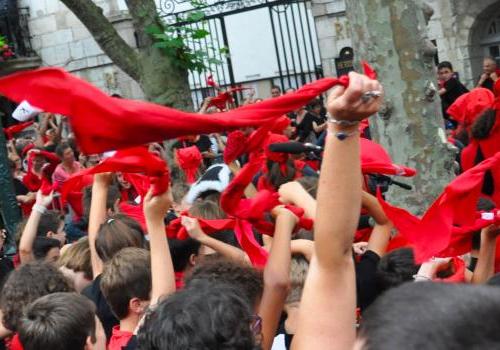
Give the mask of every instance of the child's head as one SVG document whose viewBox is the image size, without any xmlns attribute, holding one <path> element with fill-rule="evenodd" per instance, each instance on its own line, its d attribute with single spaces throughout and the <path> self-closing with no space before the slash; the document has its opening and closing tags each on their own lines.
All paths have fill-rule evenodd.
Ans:
<svg viewBox="0 0 500 350">
<path fill-rule="evenodd" d="M 260 329 L 251 308 L 239 290 L 233 286 L 224 283 L 204 281 L 191 288 L 187 288 L 174 294 L 158 304 L 156 308 L 146 316 L 145 321 L 138 334 L 139 349 L 144 350 L 177 349 L 230 349 L 251 350 L 258 349 L 257 339 L 260 335 Z"/>
<path fill-rule="evenodd" d="M 33 254 L 36 260 L 42 260 L 46 262 L 53 263 L 57 262 L 60 256 L 60 252 L 61 242 L 57 239 L 45 237 L 36 237 L 33 246 Z"/>
<path fill-rule="evenodd" d="M 64 223 L 63 218 L 59 212 L 54 210 L 50 210 L 41 215 L 40 221 L 37 230 L 37 237 L 44 237 L 53 238 L 59 240 L 63 245 L 66 239 L 64 229 Z"/>
<path fill-rule="evenodd" d="M 147 250 L 139 248 L 124 248 L 116 254 L 113 257 L 105 266 L 102 275 L 100 286 L 103 293 L 112 311 L 119 320 L 123 320 L 131 315 L 136 315 L 140 317 L 145 311 L 149 305 L 152 284 L 151 277 L 150 254 Z"/>
<path fill-rule="evenodd" d="M 145 246 L 144 233 L 139 223 L 127 216 L 122 214 L 117 214 L 107 219 L 100 227 L 98 235 L 95 244 L 97 253 L 100 259 L 104 262 L 109 261 L 116 253 L 125 248 L 130 247 L 136 247 L 141 248 Z"/>
<path fill-rule="evenodd" d="M 197 257 L 198 257 L 201 245 L 200 242 L 191 238 L 188 238 L 184 240 L 173 239 L 169 239 L 169 248 L 175 272 L 188 272 L 195 266 Z"/>
<path fill-rule="evenodd" d="M 106 201 L 106 207 L 108 215 L 115 214 L 118 210 L 118 204 L 120 200 L 121 195 L 118 186 L 114 185 L 110 185 L 108 189 Z M 92 198 L 92 186 L 88 186 L 83 189 L 83 216 L 87 218 L 89 217 L 91 200 Z"/>
<path fill-rule="evenodd" d="M 402 248 L 394 250 L 382 257 L 378 265 L 376 274 L 377 286 L 381 292 L 398 286 L 406 282 L 413 281 L 413 277 L 418 271 L 420 266 L 415 264 L 413 249 L 409 248 Z"/>
<path fill-rule="evenodd" d="M 79 292 L 92 282 L 93 277 L 90 254 L 90 249 L 87 237 L 84 237 L 70 245 L 61 255 L 57 265 L 58 265 L 63 273 L 74 282 L 75 290 Z"/>
<path fill-rule="evenodd" d="M 37 261 L 22 266 L 10 274 L 4 285 L 0 299 L 0 308 L 3 313 L 3 324 L 8 330 L 16 331 L 23 312 L 30 303 L 42 296 L 58 292 L 70 292 L 72 289 L 68 281 L 64 276 L 54 265 Z"/>
<path fill-rule="evenodd" d="M 95 308 L 93 303 L 85 297 L 75 293 L 53 293 L 40 298 L 29 305 L 21 318 L 18 331 L 20 340 L 25 350 L 36 350 L 40 349 L 63 350 L 70 349 L 74 350 L 93 349 L 104 349 L 106 341 L 103 331 L 95 316 Z"/>
<path fill-rule="evenodd" d="M 205 259 L 202 264 L 196 265 L 192 272 L 186 279 L 186 287 L 188 288 L 199 283 L 208 281 L 213 284 L 225 283 L 234 286 L 243 293 L 250 307 L 255 308 L 260 302 L 263 290 L 263 277 L 262 272 L 242 263 L 224 258 L 219 258 Z"/>
<path fill-rule="evenodd" d="M 438 79 L 442 81 L 447 81 L 452 77 L 454 73 L 453 68 L 451 63 L 447 61 L 442 61 L 444 62 L 439 63 L 437 68 L 438 70 Z"/>
</svg>

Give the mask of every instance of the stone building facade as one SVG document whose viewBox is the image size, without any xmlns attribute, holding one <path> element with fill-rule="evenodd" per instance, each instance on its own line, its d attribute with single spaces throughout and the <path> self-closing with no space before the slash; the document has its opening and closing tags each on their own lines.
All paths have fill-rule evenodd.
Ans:
<svg viewBox="0 0 500 350">
<path fill-rule="evenodd" d="M 143 94 L 138 84 L 112 63 L 99 47 L 83 24 L 58 0 L 18 0 L 18 6 L 29 8 L 30 15 L 29 24 L 33 49 L 38 53 L 44 66 L 60 66 L 84 78 L 109 93 L 119 93 L 128 98 L 142 98 Z M 485 55 L 491 55 L 500 61 L 500 0 L 424 0 L 435 10 L 429 25 L 429 38 L 434 41 L 438 49 L 438 59 L 451 61 L 465 83 L 471 88 L 481 71 L 482 59 Z M 352 48 L 349 23 L 345 15 L 345 0 L 311 0 L 311 11 L 314 19 L 322 67 L 324 75 L 336 75 L 339 67 L 339 55 L 343 48 Z M 124 0 L 93 0 L 102 7 L 105 15 L 110 19 L 120 34 L 131 46 L 135 46 L 135 39 L 132 24 Z M 259 47 L 259 43 L 246 42 L 250 46 Z M 268 88 L 257 89 L 265 92 Z M 252 82 L 243 82 L 254 86 Z"/>
<path fill-rule="evenodd" d="M 500 0 L 425 0 L 433 8 L 434 13 L 429 24 L 429 38 L 434 41 L 438 49 L 438 59 L 442 61 L 446 60 L 451 62 L 459 73 L 462 79 L 469 87 L 473 87 L 476 80 L 482 70 L 482 60 L 484 56 L 494 56 L 500 64 Z M 349 24 L 345 14 L 345 5 L 343 0 L 312 0 L 312 10 L 315 17 L 323 68 L 326 75 L 336 74 L 335 60 L 339 58 L 339 54 L 342 48 L 353 46 L 351 41 Z"/>
<path fill-rule="evenodd" d="M 143 98 L 143 93 L 138 84 L 112 63 L 108 56 L 103 53 L 89 32 L 71 11 L 60 0 L 19 0 L 18 6 L 30 8 L 29 29 L 32 37 L 31 42 L 33 48 L 41 59 L 44 66 L 59 66 L 87 80 L 110 94 L 117 93 L 129 98 Z M 135 47 L 134 31 L 123 0 L 96 0 L 96 4 L 100 6 L 105 14 L 128 44 Z"/>
</svg>

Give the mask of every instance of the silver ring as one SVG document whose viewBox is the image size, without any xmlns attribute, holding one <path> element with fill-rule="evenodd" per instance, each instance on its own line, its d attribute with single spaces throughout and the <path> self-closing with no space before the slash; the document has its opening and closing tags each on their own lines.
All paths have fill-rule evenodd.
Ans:
<svg viewBox="0 0 500 350">
<path fill-rule="evenodd" d="M 369 103 L 372 98 L 374 99 L 379 98 L 382 94 L 382 92 L 380 91 L 375 90 L 373 91 L 369 91 L 364 93 L 361 97 L 362 104 L 363 103 Z"/>
</svg>

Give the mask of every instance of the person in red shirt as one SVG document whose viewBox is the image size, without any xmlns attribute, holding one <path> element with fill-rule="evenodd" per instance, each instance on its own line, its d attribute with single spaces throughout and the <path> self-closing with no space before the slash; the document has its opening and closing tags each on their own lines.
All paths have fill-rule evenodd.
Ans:
<svg viewBox="0 0 500 350">
<path fill-rule="evenodd" d="M 135 330 L 150 305 L 155 305 L 161 297 L 174 293 L 176 289 L 175 282 L 174 270 L 165 231 L 164 217 L 171 204 L 171 194 L 169 190 L 159 196 L 153 196 L 151 188 L 144 200 L 144 212 L 150 240 L 150 254 L 147 250 L 140 248 L 125 248 L 118 252 L 104 267 L 100 286 L 103 294 L 112 311 L 120 321 L 119 326 L 113 327 L 111 338 L 108 346 L 108 350 L 120 350 L 127 345 L 132 338 Z"/>
</svg>

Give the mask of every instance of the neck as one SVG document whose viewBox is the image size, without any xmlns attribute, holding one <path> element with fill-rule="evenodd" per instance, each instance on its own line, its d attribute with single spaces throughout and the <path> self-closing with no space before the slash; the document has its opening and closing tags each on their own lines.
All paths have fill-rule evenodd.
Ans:
<svg viewBox="0 0 500 350">
<path fill-rule="evenodd" d="M 140 320 L 140 316 L 136 314 L 129 314 L 126 318 L 121 320 L 120 323 L 120 329 L 121 331 L 125 331 L 133 333 L 135 330 Z"/>
</svg>

